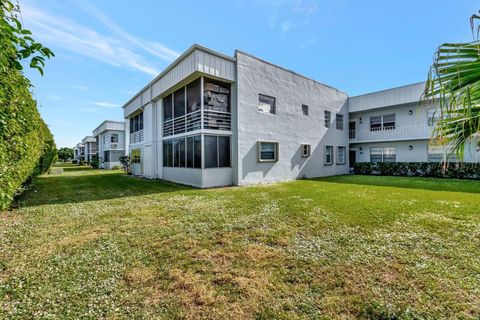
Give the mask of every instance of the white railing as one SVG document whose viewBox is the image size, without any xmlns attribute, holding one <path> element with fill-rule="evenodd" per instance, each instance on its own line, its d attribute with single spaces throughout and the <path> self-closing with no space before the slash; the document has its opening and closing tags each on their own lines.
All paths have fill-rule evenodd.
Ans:
<svg viewBox="0 0 480 320">
<path fill-rule="evenodd" d="M 133 144 L 143 142 L 144 138 L 144 133 L 143 129 L 141 130 L 140 130 L 130 134 L 130 144 Z"/>
<path fill-rule="evenodd" d="M 398 125 L 380 128 L 369 128 L 361 130 L 349 130 L 349 139 L 355 141 L 381 141 L 385 140 L 408 139 L 426 139 L 430 138 L 432 132 L 432 128 L 426 124 L 418 124 L 400 125 L 396 124 Z"/>
<path fill-rule="evenodd" d="M 202 115 L 200 110 L 196 111 L 183 116 L 168 120 L 163 123 L 163 136 L 168 136 L 202 129 Z M 213 130 L 231 130 L 231 113 L 211 110 L 204 110 L 203 119 L 203 128 Z"/>
</svg>

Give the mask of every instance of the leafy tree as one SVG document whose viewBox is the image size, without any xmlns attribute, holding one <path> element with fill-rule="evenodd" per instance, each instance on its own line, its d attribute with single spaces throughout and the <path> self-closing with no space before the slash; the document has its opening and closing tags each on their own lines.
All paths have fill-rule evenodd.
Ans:
<svg viewBox="0 0 480 320">
<path fill-rule="evenodd" d="M 451 147 L 450 154 L 456 154 L 459 158 L 463 159 L 465 144 L 470 141 L 480 133 L 480 43 L 479 38 L 480 26 L 476 26 L 476 22 L 480 19 L 479 15 L 473 14 L 470 19 L 473 41 L 465 43 L 444 43 L 436 51 L 433 64 L 430 69 L 423 98 L 425 100 L 432 100 L 439 108 L 440 112 L 439 119 L 434 130 L 434 141 Z"/>
<path fill-rule="evenodd" d="M 42 75 L 45 59 L 53 57 L 53 53 L 31 37 L 31 32 L 23 28 L 17 17 L 19 10 L 10 0 L 0 0 L 0 210 L 7 208 L 15 195 L 21 191 L 23 184 L 36 175 L 47 171 L 56 157 L 56 146 L 52 135 L 45 122 L 41 119 L 36 103 L 31 94 L 31 83 L 22 73 L 22 62 L 26 62 L 32 68 L 37 69 Z"/>
<path fill-rule="evenodd" d="M 58 153 L 58 158 L 59 160 L 64 162 L 72 160 L 74 156 L 74 153 L 73 148 L 64 147 L 59 149 L 58 148 L 57 155 Z"/>
</svg>

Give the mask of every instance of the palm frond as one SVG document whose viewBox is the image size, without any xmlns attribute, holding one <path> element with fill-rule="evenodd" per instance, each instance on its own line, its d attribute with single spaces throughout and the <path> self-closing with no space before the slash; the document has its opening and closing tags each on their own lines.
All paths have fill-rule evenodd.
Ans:
<svg viewBox="0 0 480 320">
<path fill-rule="evenodd" d="M 474 21 L 480 18 L 477 14 L 470 18 L 475 40 L 467 43 L 445 43 L 438 48 L 434 57 L 434 62 L 429 71 L 424 94 L 421 99 L 431 101 L 440 109 L 440 120 L 436 123 L 432 139 L 448 146 L 451 153 L 462 159 L 465 145 L 471 138 L 480 133 L 480 43 L 478 39 L 479 33 L 474 33 Z"/>
</svg>

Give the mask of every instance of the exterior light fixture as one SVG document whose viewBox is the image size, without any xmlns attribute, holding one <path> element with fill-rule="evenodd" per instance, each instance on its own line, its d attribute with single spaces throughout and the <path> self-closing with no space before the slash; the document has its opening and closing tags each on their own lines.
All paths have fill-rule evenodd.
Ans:
<svg viewBox="0 0 480 320">
<path fill-rule="evenodd" d="M 411 111 L 410 109 L 408 112 L 409 115 L 412 115 L 413 113 L 412 109 Z"/>
<path fill-rule="evenodd" d="M 413 146 L 411 145 L 409 145 L 409 150 L 413 150 Z"/>
</svg>

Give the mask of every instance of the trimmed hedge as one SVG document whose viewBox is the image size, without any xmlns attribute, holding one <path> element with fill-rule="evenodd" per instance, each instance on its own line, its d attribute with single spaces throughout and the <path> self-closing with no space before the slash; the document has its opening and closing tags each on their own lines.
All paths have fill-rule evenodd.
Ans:
<svg viewBox="0 0 480 320">
<path fill-rule="evenodd" d="M 430 177 L 443 178 L 471 179 L 480 180 L 480 163 L 452 163 L 444 164 L 436 162 L 398 162 L 394 163 L 384 162 L 375 163 L 365 162 L 358 162 L 354 164 L 354 173 L 364 175 L 404 176 Z"/>
<path fill-rule="evenodd" d="M 7 209 L 16 195 L 22 191 L 24 184 L 34 177 L 48 170 L 56 158 L 56 147 L 52 134 L 40 115 L 35 101 L 30 90 L 31 86 L 29 81 L 14 62 L 18 63 L 15 45 L 4 33 L 0 33 L 0 210 Z"/>
</svg>

